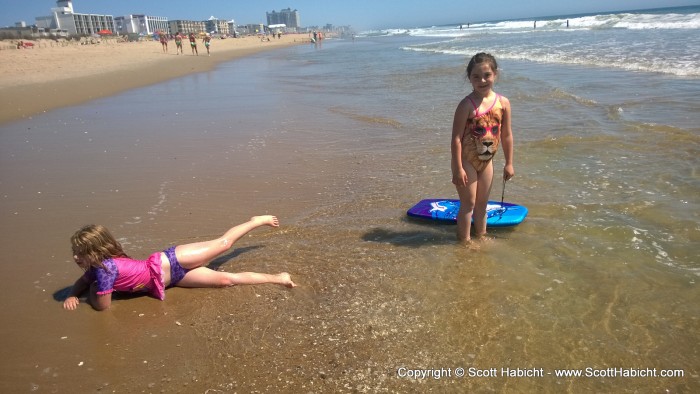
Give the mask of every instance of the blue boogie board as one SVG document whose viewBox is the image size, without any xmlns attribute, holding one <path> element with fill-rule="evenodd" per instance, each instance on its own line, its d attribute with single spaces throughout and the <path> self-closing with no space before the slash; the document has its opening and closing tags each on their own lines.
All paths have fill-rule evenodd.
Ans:
<svg viewBox="0 0 700 394">
<path fill-rule="evenodd" d="M 408 216 L 433 220 L 446 223 L 451 223 L 456 224 L 456 217 L 460 207 L 460 201 L 455 199 L 424 199 L 412 207 L 407 212 Z M 503 227 L 514 226 L 522 222 L 527 215 L 528 210 L 525 206 L 504 202 L 502 206 L 500 202 L 494 201 L 489 201 L 487 207 L 487 227 Z"/>
</svg>

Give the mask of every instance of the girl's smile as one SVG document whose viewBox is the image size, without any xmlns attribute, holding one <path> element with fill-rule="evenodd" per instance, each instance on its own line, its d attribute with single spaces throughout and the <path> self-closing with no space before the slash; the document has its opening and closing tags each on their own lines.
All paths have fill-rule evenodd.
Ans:
<svg viewBox="0 0 700 394">
<path fill-rule="evenodd" d="M 496 78 L 496 74 L 489 63 L 485 62 L 476 65 L 469 76 L 469 79 L 475 92 L 483 96 L 487 96 L 493 88 Z"/>
</svg>

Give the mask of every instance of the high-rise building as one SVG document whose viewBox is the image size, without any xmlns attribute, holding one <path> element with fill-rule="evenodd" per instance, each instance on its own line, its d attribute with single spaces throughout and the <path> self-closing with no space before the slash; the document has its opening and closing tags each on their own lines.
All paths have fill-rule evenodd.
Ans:
<svg viewBox="0 0 700 394">
<path fill-rule="evenodd" d="M 206 31 L 213 34 L 217 34 L 228 35 L 230 32 L 229 24 L 228 21 L 221 20 L 213 16 L 211 16 L 206 22 L 205 20 Z"/>
<path fill-rule="evenodd" d="M 182 20 L 169 20 L 169 30 L 171 34 L 175 34 L 178 32 L 185 34 L 193 33 L 198 34 L 202 32 L 206 32 L 206 21 Z"/>
<path fill-rule="evenodd" d="M 267 17 L 267 25 L 275 25 L 284 24 L 287 28 L 291 28 L 295 29 L 300 27 L 300 20 L 299 13 L 296 9 L 292 11 L 290 7 L 286 9 L 283 9 L 278 12 L 274 10 L 266 13 Z"/>
<path fill-rule="evenodd" d="M 144 15 L 128 15 L 114 18 L 116 30 L 119 34 L 128 34 L 132 33 L 136 34 L 149 35 L 159 32 L 169 32 L 168 17 L 159 17 Z"/>
<path fill-rule="evenodd" d="M 52 14 L 48 16 L 36 17 L 36 27 L 48 29 L 57 29 L 66 30 L 69 34 L 76 35 L 92 35 L 104 30 L 115 31 L 114 17 L 111 15 L 85 14 L 75 13 L 73 9 L 72 0 L 57 0 L 57 7 L 51 9 Z"/>
</svg>

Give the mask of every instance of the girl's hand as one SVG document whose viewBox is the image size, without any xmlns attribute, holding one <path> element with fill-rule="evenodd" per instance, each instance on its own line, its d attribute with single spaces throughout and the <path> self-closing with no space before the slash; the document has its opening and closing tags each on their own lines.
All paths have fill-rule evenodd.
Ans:
<svg viewBox="0 0 700 394">
<path fill-rule="evenodd" d="M 468 179 L 466 171 L 462 168 L 461 167 L 459 171 L 455 173 L 453 171 L 453 176 L 452 183 L 457 186 L 466 187 L 467 185 Z"/>
<path fill-rule="evenodd" d="M 506 165 L 504 168 L 503 177 L 505 181 L 507 181 L 511 179 L 515 174 L 514 171 L 514 167 L 511 165 Z"/>
<path fill-rule="evenodd" d="M 77 308 L 80 303 L 80 302 L 78 298 L 79 297 L 71 296 L 65 300 L 63 305 L 64 309 L 69 310 L 73 310 L 77 309 Z"/>
</svg>

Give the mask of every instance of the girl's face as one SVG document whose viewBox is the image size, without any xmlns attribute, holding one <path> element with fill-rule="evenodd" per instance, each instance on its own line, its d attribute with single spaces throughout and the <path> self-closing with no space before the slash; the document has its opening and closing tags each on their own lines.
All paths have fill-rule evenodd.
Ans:
<svg viewBox="0 0 700 394">
<path fill-rule="evenodd" d="M 484 62 L 474 66 L 470 75 L 469 74 L 469 79 L 474 91 L 484 97 L 489 95 L 494 86 L 497 74 L 488 62 Z"/>
<path fill-rule="evenodd" d="M 83 256 L 79 255 L 78 253 L 74 251 L 73 254 L 73 258 L 76 263 L 81 269 L 85 271 L 89 269 L 90 268 L 90 264 L 88 260 Z"/>
</svg>

